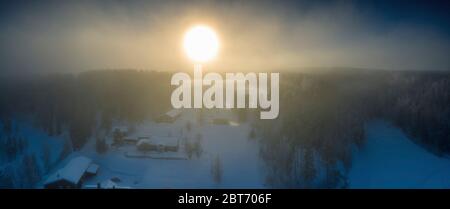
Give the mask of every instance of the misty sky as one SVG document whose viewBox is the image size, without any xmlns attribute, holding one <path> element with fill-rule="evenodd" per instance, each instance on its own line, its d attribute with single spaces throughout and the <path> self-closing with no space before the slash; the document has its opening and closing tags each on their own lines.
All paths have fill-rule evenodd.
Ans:
<svg viewBox="0 0 450 209">
<path fill-rule="evenodd" d="M 288 70 L 313 67 L 350 67 L 395 69 L 450 70 L 450 8 L 448 4 L 435 1 L 259 1 L 216 1 L 208 0 L 186 1 L 160 1 L 62 1 L 3 3 L 0 9 L 0 68 L 2 73 L 13 73 L 20 74 L 50 72 L 76 72 L 94 69 L 120 69 L 183 70 L 192 69 L 192 64 L 183 53 L 181 45 L 183 34 L 190 26 L 200 23 L 207 24 L 216 29 L 221 41 L 221 49 L 216 60 L 208 64 L 208 68 L 221 71 L 234 70 Z"/>
</svg>

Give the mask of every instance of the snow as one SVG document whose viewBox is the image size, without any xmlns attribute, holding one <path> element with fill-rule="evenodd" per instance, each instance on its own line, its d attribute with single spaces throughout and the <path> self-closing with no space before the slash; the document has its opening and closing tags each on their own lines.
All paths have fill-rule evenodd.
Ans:
<svg viewBox="0 0 450 209">
<path fill-rule="evenodd" d="M 383 121 L 373 121 L 367 125 L 367 140 L 365 146 L 360 150 L 354 150 L 353 155 L 352 167 L 348 175 L 350 188 L 450 188 L 450 159 L 434 155 L 412 141 L 399 129 Z"/>
<path fill-rule="evenodd" d="M 26 145 L 24 152 L 18 154 L 13 161 L 6 162 L 5 159 L 0 159 L 0 172 L 7 172 L 11 175 L 13 182 L 13 187 L 18 188 L 28 188 L 31 186 L 23 184 L 24 180 L 24 175 L 32 175 L 30 174 L 22 174 L 24 169 L 21 162 L 24 156 L 30 155 L 34 155 L 36 160 L 36 165 L 39 171 L 36 175 L 42 176 L 48 172 L 49 167 L 52 167 L 59 162 L 65 141 L 69 141 L 67 132 L 64 132 L 60 135 L 54 136 L 50 136 L 43 130 L 33 125 L 32 119 L 16 119 L 18 118 L 12 120 L 12 124 L 13 130 L 11 134 L 17 138 L 19 137 L 25 139 Z M 0 131 L 1 140 L 5 140 L 7 136 L 2 127 Z M 4 125 L 0 123 L 0 127 Z M 0 188 L 2 182 L 0 182 Z"/>
<path fill-rule="evenodd" d="M 87 169 L 86 172 L 90 174 L 96 174 L 98 172 L 99 166 L 97 164 L 93 163 L 91 163 Z"/>
<path fill-rule="evenodd" d="M 114 182 L 109 179 L 104 181 L 103 181 L 98 185 L 85 185 L 84 188 L 87 189 L 98 189 L 98 187 L 99 185 L 101 189 L 130 189 L 130 187 L 122 187 L 118 185 L 118 184 Z"/>
<path fill-rule="evenodd" d="M 27 149 L 11 162 L 1 164 L 0 170 L 13 169 L 14 178 L 13 187 L 27 187 L 21 184 L 22 176 L 17 173 L 23 155 L 32 154 L 36 156 L 38 165 L 43 175 L 48 172 L 44 167 L 43 152 L 45 146 L 50 153 L 49 165 L 54 171 L 59 171 L 59 178 L 63 178 L 76 183 L 81 171 L 86 171 L 92 163 L 98 165 L 97 175 L 87 179 L 84 188 L 96 188 L 98 183 L 104 188 L 265 188 L 265 173 L 262 160 L 259 155 L 259 146 L 258 141 L 249 139 L 250 123 L 238 123 L 235 116 L 231 111 L 221 110 L 206 112 L 203 126 L 197 123 L 196 111 L 187 110 L 173 123 L 156 123 L 152 121 L 146 121 L 131 128 L 130 124 L 124 126 L 127 130 L 136 130 L 127 137 L 136 137 L 144 136 L 173 137 L 180 139 L 179 152 L 139 152 L 134 144 L 128 144 L 115 148 L 111 146 L 105 154 L 98 154 L 95 149 L 95 138 L 91 139 L 81 151 L 72 153 L 65 159 L 61 161 L 60 157 L 63 145 L 67 138 L 66 133 L 59 136 L 48 136 L 45 132 L 25 121 L 14 121 L 15 133 L 27 140 Z M 439 157 L 416 144 L 410 139 L 398 128 L 385 121 L 377 120 L 366 124 L 366 144 L 360 149 L 354 148 L 352 155 L 352 165 L 347 175 L 350 188 L 450 188 L 450 159 L 446 157 Z M 185 150 L 185 142 L 195 142 L 200 141 L 202 151 L 198 158 L 195 154 L 189 159 Z M 219 157 L 222 167 L 222 177 L 220 182 L 215 182 L 211 172 L 213 161 Z M 42 188 L 43 182 L 58 178 L 56 172 L 52 172 L 48 178 L 44 178 L 35 186 Z M 217 125 L 212 122 L 218 118 L 225 119 L 231 122 L 230 125 Z M 189 132 L 186 127 L 189 120 L 191 127 Z M 110 179 L 121 179 L 116 182 Z"/>
<path fill-rule="evenodd" d="M 26 141 L 27 145 L 25 153 L 31 154 L 32 153 L 36 154 L 36 157 L 41 157 L 43 151 L 45 146 L 48 146 L 48 150 L 50 151 L 50 164 L 55 163 L 58 159 L 61 153 L 64 143 L 67 138 L 66 133 L 58 136 L 50 136 L 39 128 L 33 126 L 32 122 L 23 120 L 19 121 L 17 120 L 13 120 L 13 125 L 15 128 L 14 135 L 23 137 Z M 6 134 L 2 133 L 0 134 L 3 136 Z M 1 128 L 0 132 L 2 132 Z"/>
<path fill-rule="evenodd" d="M 137 143 L 137 145 L 138 147 L 144 144 L 147 145 L 166 146 L 168 146 L 177 147 L 179 143 L 179 139 L 176 137 L 158 136 L 152 136 L 148 139 L 140 139 Z"/>
<path fill-rule="evenodd" d="M 92 160 L 86 157 L 82 156 L 77 156 L 79 157 L 72 158 L 69 163 L 65 165 L 62 169 L 60 169 L 53 174 L 49 176 L 45 183 L 46 184 L 54 182 L 63 179 L 74 184 L 77 184 L 88 168 L 90 167 Z"/>
<path fill-rule="evenodd" d="M 257 141 L 249 139 L 250 125 L 246 123 L 232 126 L 216 125 L 207 122 L 218 114 L 214 112 L 205 113 L 204 125 L 197 124 L 197 118 L 194 110 L 183 110 L 183 114 L 173 123 L 156 123 L 152 121 L 147 121 L 134 127 L 135 132 L 127 137 L 136 137 L 146 135 L 180 137 L 180 147 L 178 152 L 171 152 L 157 153 L 153 152 L 145 153 L 146 157 L 132 157 L 135 153 L 139 153 L 135 145 L 129 144 L 117 147 L 110 147 L 106 153 L 100 154 L 95 151 L 95 140 L 90 140 L 81 151 L 71 154 L 68 158 L 80 155 L 89 156 L 99 167 L 98 174 L 86 180 L 85 185 L 91 187 L 114 177 L 118 178 L 122 181 L 115 183 L 116 188 L 130 187 L 135 188 L 263 188 L 265 179 Z M 187 158 L 183 144 L 187 142 L 194 142 L 200 140 L 202 151 L 199 157 L 194 154 L 191 159 Z M 220 182 L 215 182 L 211 174 L 212 162 L 219 156 L 222 167 L 222 177 Z M 227 116 L 231 120 L 235 120 L 235 115 L 230 111 L 224 111 L 223 115 Z M 192 127 L 189 132 L 185 126 L 190 121 Z"/>
</svg>

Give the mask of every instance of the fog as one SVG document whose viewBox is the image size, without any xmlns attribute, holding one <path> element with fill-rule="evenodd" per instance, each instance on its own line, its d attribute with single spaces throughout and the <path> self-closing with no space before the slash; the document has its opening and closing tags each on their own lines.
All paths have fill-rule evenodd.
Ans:
<svg viewBox="0 0 450 209">
<path fill-rule="evenodd" d="M 217 31 L 221 41 L 221 49 L 216 59 L 206 65 L 206 69 L 223 72 L 228 71 L 296 70 L 313 67 L 347 67 L 391 69 L 449 70 L 450 66 L 448 56 L 450 52 L 449 35 L 441 29 L 439 24 L 421 24 L 415 21 L 401 20 L 388 24 L 378 21 L 383 14 L 371 15 L 352 3 L 347 1 L 327 4 L 291 4 L 285 5 L 268 1 L 169 1 L 101 2 L 85 1 L 71 2 L 67 1 L 39 4 L 29 4 L 13 5 L 4 9 L 0 23 L 0 68 L 3 73 L 24 74 L 50 72 L 72 73 L 94 69 L 140 69 L 169 71 L 192 70 L 192 62 L 183 54 L 181 44 L 183 34 L 190 26 L 200 23 L 209 25 Z"/>
</svg>

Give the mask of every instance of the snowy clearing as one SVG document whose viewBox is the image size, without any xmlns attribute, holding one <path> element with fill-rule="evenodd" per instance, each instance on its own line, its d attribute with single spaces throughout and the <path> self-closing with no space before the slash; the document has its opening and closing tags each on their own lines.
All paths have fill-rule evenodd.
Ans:
<svg viewBox="0 0 450 209">
<path fill-rule="evenodd" d="M 205 124 L 198 125 L 194 111 L 184 111 L 181 117 L 173 123 L 157 123 L 150 121 L 145 122 L 133 128 L 134 132 L 130 136 L 158 135 L 163 136 L 178 136 L 184 140 L 193 141 L 201 136 L 200 142 L 202 151 L 199 156 L 194 155 L 190 160 L 186 158 L 183 144 L 177 153 L 171 152 L 157 154 L 153 153 L 138 157 L 129 155 L 137 152 L 135 145 L 124 145 L 116 148 L 112 147 L 104 154 L 98 154 L 95 149 L 95 140 L 90 140 L 81 151 L 72 153 L 69 157 L 60 163 L 60 168 L 70 159 L 76 156 L 83 155 L 92 159 L 94 163 L 99 165 L 98 175 L 88 179 L 84 184 L 85 188 L 94 188 L 97 183 L 106 182 L 110 179 L 115 177 L 121 180 L 116 184 L 120 187 L 143 188 L 264 188 L 264 176 L 258 151 L 258 141 L 248 139 L 250 129 L 247 123 L 237 125 L 233 121 L 232 125 L 214 125 L 210 121 L 218 115 L 234 120 L 235 115 L 226 110 L 220 114 L 214 113 L 205 113 Z M 213 163 L 217 157 L 220 161 L 221 177 L 219 181 L 213 179 L 212 171 Z M 192 125 L 189 131 L 185 128 L 189 120 Z M 171 159 L 181 155 L 180 159 Z M 153 156 L 160 156 L 162 159 L 157 159 Z"/>
<path fill-rule="evenodd" d="M 348 176 L 349 178 L 350 188 L 450 188 L 450 159 L 439 157 L 429 152 L 412 141 L 399 129 L 383 121 L 375 121 L 367 124 L 367 140 L 363 149 L 354 151 L 352 165 Z"/>
</svg>

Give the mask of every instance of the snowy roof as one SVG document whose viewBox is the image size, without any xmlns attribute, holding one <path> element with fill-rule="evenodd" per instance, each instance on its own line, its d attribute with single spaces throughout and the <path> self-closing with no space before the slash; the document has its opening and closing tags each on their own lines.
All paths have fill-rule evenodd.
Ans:
<svg viewBox="0 0 450 209">
<path fill-rule="evenodd" d="M 124 126 L 116 126 L 112 129 L 115 130 L 116 130 L 116 129 L 120 131 L 121 132 L 128 132 L 128 127 Z"/>
<path fill-rule="evenodd" d="M 160 146 L 178 146 L 178 141 L 179 141 L 177 137 L 172 137 L 156 136 L 152 136 L 148 139 L 142 139 L 138 141 L 137 146 L 143 145 L 144 144 L 148 144 Z"/>
<path fill-rule="evenodd" d="M 105 180 L 107 181 L 104 181 L 100 183 L 100 187 L 103 188 L 107 189 L 116 188 L 117 186 L 118 185 L 114 182 L 110 180 Z"/>
<path fill-rule="evenodd" d="M 179 116 L 181 113 L 181 109 L 173 109 L 166 113 L 166 115 L 168 115 L 170 117 L 174 118 Z"/>
<path fill-rule="evenodd" d="M 45 182 L 45 184 L 47 184 L 55 182 L 61 180 L 65 180 L 74 184 L 77 184 L 90 165 L 92 161 L 92 160 L 86 157 L 82 156 L 78 156 L 70 160 L 70 162 L 50 176 L 49 177 Z"/>
<path fill-rule="evenodd" d="M 92 174 L 96 174 L 99 168 L 99 166 L 97 164 L 91 163 L 87 169 L 86 172 Z"/>
</svg>

